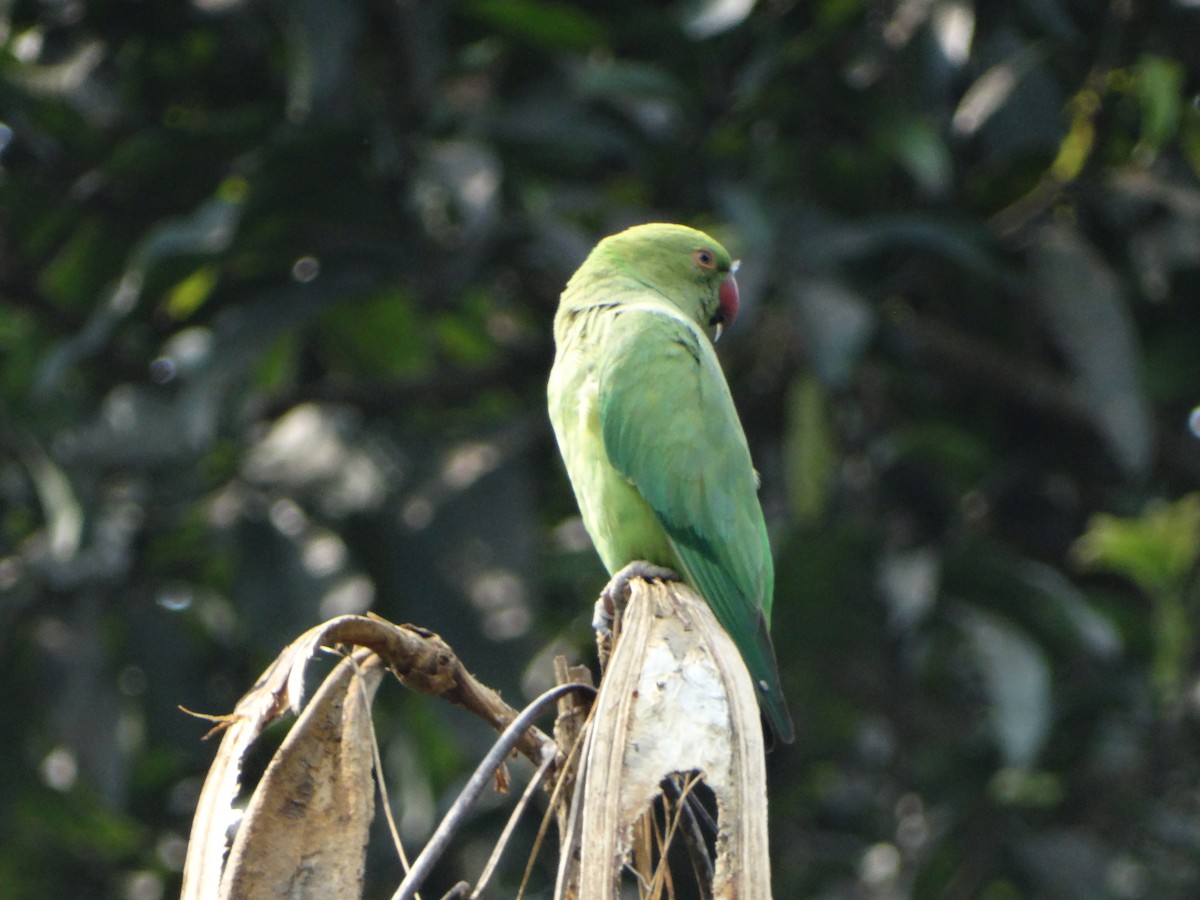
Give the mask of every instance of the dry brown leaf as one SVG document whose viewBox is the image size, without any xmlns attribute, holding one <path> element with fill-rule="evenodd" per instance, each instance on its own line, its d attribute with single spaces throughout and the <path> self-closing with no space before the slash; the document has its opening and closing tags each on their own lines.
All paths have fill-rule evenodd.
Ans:
<svg viewBox="0 0 1200 900">
<path fill-rule="evenodd" d="M 770 897 L 764 745 L 758 705 L 753 684 L 738 651 L 701 598 L 683 584 L 649 583 L 633 578 L 630 602 L 596 702 L 583 766 L 579 772 L 574 814 L 562 855 L 556 896 L 605 900 L 619 896 L 619 878 L 630 857 L 635 824 L 659 794 L 662 781 L 673 775 L 697 772 L 715 796 L 720 820 L 712 896 L 760 900 Z"/>
<path fill-rule="evenodd" d="M 241 900 L 284 897 L 297 898 L 360 897 L 368 833 L 373 814 L 372 747 L 370 704 L 384 671 L 379 658 L 368 651 L 360 651 L 351 659 L 344 659 L 322 685 L 273 758 L 247 808 L 229 856 L 220 897 Z"/>
<path fill-rule="evenodd" d="M 240 793 L 241 766 L 246 752 L 266 727 L 290 709 L 298 714 L 303 706 L 307 662 L 323 647 L 342 645 L 358 646 L 373 651 L 409 689 L 443 698 L 475 714 L 499 732 L 518 716 L 494 691 L 478 682 L 464 667 L 451 648 L 434 633 L 413 625 L 396 625 L 374 617 L 341 616 L 309 630 L 285 648 L 228 716 L 215 717 L 223 737 L 198 801 L 185 864 L 181 900 L 209 900 L 220 895 L 229 836 L 240 815 L 233 807 Z M 537 728 L 528 728 L 515 749 L 537 764 L 553 749 L 553 742 Z M 310 737 L 297 737 L 306 752 Z M 281 778 L 286 778 L 287 764 L 281 763 Z M 315 763 L 328 761 L 318 752 Z M 369 804 L 372 793 L 368 788 L 365 802 Z M 313 712 L 314 724 L 323 713 Z M 372 693 L 379 675 L 373 675 Z M 338 765 L 352 766 L 347 758 Z"/>
</svg>

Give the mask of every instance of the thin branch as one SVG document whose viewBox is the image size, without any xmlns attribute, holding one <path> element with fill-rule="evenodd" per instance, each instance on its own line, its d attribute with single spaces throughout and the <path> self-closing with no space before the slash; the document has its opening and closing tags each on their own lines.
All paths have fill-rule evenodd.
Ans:
<svg viewBox="0 0 1200 900">
<path fill-rule="evenodd" d="M 670 778 L 663 781 L 664 797 L 677 804 L 682 820 L 682 834 L 696 878 L 702 900 L 710 900 L 715 871 L 706 839 L 706 830 L 715 842 L 717 835 L 717 826 L 697 794 L 691 791 L 681 792 L 676 780 Z"/>
<path fill-rule="evenodd" d="M 437 633 L 412 625 L 394 625 L 381 619 L 361 616 L 341 616 L 310 632 L 308 642 L 326 646 L 342 643 L 366 647 L 380 655 L 404 685 L 415 692 L 440 697 L 478 716 L 499 732 L 517 719 L 517 712 L 500 698 L 495 691 L 478 681 L 465 667 L 450 646 Z M 553 741 L 539 729 L 531 727 L 518 741 L 516 749 L 536 766 L 540 765 L 547 749 L 553 746 Z"/>
<path fill-rule="evenodd" d="M 556 760 L 554 755 L 548 754 L 526 787 L 517 805 L 510 816 L 479 878 L 476 886 L 469 896 L 472 900 L 481 897 L 497 866 L 504 850 L 509 842 L 517 824 L 536 791 L 543 783 Z"/>
<path fill-rule="evenodd" d="M 450 841 L 464 822 L 470 810 L 491 780 L 494 771 L 523 738 L 535 719 L 566 693 L 583 690 L 592 691 L 591 685 L 569 684 L 551 688 L 526 707 L 507 727 L 478 766 L 462 791 L 414 863 L 413 867 L 393 896 L 393 900 L 413 900 L 417 891 L 448 846 Z"/>
<path fill-rule="evenodd" d="M 695 786 L 700 783 L 701 779 L 698 773 L 690 773 L 682 787 L 681 802 L 674 804 L 674 815 L 670 814 L 672 805 L 664 800 L 663 807 L 666 832 L 660 837 L 661 847 L 658 864 L 654 872 L 651 886 L 654 891 L 661 892 L 663 883 L 670 883 L 669 851 L 675 835 L 683 819 L 687 798 L 690 797 Z"/>
<path fill-rule="evenodd" d="M 557 766 L 557 775 L 546 813 L 543 818 L 531 849 L 517 894 L 518 900 L 523 896 L 535 862 L 545 837 L 552 812 L 557 813 L 560 837 L 560 853 L 572 852 L 566 838 L 570 831 L 570 816 L 576 813 L 577 809 L 573 802 L 563 804 L 562 797 L 568 790 L 574 795 L 580 754 L 585 744 L 584 736 L 591 722 L 590 713 L 581 725 L 574 721 L 578 712 L 577 705 L 567 708 L 567 701 L 574 699 L 572 695 L 565 695 L 559 702 L 559 717 L 556 723 L 556 735 L 559 749 L 555 759 Z M 590 685 L 591 672 L 584 667 L 566 667 L 559 657 L 556 661 L 556 669 L 561 674 L 570 671 L 582 671 L 590 681 L 560 681 L 560 684 L 575 683 Z M 562 754 L 562 742 L 565 738 L 571 740 L 567 754 Z"/>
</svg>

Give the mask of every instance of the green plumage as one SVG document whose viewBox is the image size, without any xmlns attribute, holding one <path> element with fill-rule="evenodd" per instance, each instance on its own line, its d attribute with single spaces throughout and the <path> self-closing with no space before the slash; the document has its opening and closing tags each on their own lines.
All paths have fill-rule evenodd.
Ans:
<svg viewBox="0 0 1200 900">
<path fill-rule="evenodd" d="M 790 742 L 795 734 L 781 691 L 776 661 L 768 633 L 773 593 L 773 566 L 748 446 L 712 344 L 712 324 L 736 310 L 723 309 L 722 299 L 737 301 L 729 253 L 705 233 L 676 225 L 653 224 L 634 227 L 599 243 L 565 287 L 555 321 L 556 357 L 548 388 L 550 417 L 588 531 L 610 575 L 636 559 L 675 570 L 705 599 L 736 644 L 759 690 L 760 701 L 780 741 Z"/>
</svg>

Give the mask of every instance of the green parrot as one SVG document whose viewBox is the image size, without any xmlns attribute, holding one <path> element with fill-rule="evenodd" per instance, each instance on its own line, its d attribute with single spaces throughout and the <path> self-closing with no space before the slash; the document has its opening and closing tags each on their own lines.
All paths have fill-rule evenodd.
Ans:
<svg viewBox="0 0 1200 900">
<path fill-rule="evenodd" d="M 732 259 L 724 247 L 703 232 L 675 224 L 638 225 L 601 241 L 571 278 L 561 296 L 554 322 L 556 355 L 548 386 L 549 415 L 588 532 L 615 584 L 621 577 L 678 575 L 704 598 L 739 650 L 758 689 L 760 703 L 779 741 L 792 743 L 795 732 L 784 700 L 769 630 L 774 576 L 766 528 L 747 442 L 712 344 L 737 313 L 739 300 Z"/>
</svg>

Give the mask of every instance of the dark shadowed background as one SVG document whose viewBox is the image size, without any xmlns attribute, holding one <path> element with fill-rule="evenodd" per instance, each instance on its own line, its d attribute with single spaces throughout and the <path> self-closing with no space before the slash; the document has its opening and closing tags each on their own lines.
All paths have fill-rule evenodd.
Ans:
<svg viewBox="0 0 1200 900">
<path fill-rule="evenodd" d="M 284 644 L 325 617 L 366 610 L 440 631 L 478 675 L 518 706 L 547 684 L 556 652 L 591 662 L 590 608 L 604 575 L 581 527 L 544 412 L 553 312 L 562 285 L 596 239 L 632 223 L 670 219 L 710 230 L 741 257 L 742 316 L 719 347 L 758 465 L 779 570 L 774 635 L 800 739 L 768 760 L 777 898 L 1188 898 L 1200 895 L 1200 587 L 1200 4 L 1195 0 L 759 0 L 690 3 L 382 0 L 14 0 L 0 4 L 0 621 L 0 896 L 152 899 L 176 895 L 191 810 L 215 745 L 199 741 L 208 726 L 176 708 L 225 713 Z M 420 844 L 492 735 L 465 714 L 384 684 L 377 715 L 389 787 L 410 847 Z M 439 870 L 430 897 L 477 873 L 511 800 L 492 796 Z M 390 897 L 400 869 L 384 842 L 371 851 L 369 897 Z M 536 823 L 531 822 L 492 896 L 513 896 Z M 547 897 L 553 857 L 543 854 L 529 896 Z"/>
</svg>

